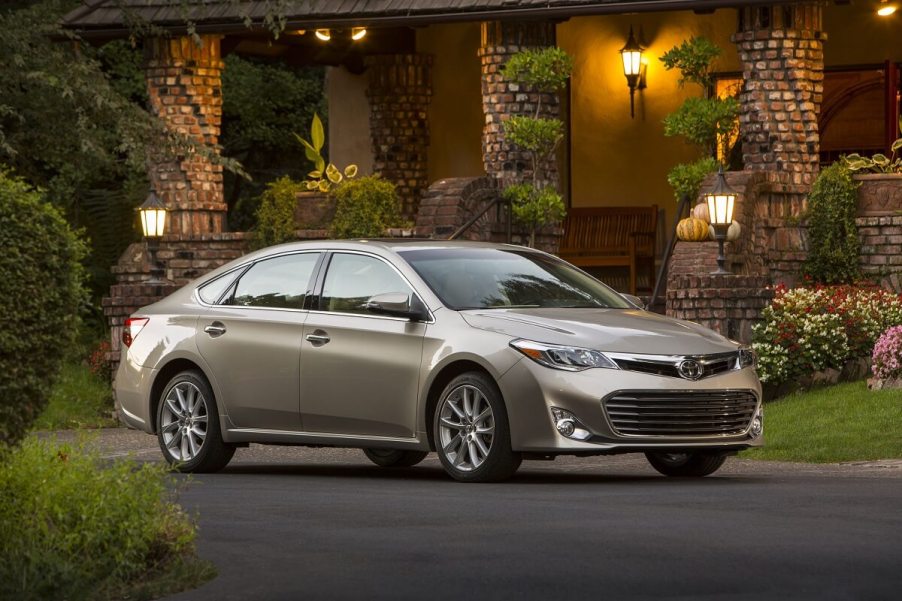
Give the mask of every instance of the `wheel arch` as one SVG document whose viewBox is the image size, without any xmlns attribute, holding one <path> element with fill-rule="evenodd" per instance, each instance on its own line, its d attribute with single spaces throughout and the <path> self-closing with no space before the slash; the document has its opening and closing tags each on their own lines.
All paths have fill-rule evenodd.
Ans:
<svg viewBox="0 0 902 601">
<path fill-rule="evenodd" d="M 470 372 L 479 372 L 485 374 L 495 384 L 506 413 L 507 405 L 496 376 L 483 364 L 469 358 L 459 358 L 451 361 L 442 367 L 430 382 L 425 401 L 424 416 L 425 430 L 430 451 L 436 450 L 432 425 L 438 401 L 443 390 L 453 379 L 462 374 Z"/>
<path fill-rule="evenodd" d="M 152 431 L 155 435 L 157 432 L 157 415 L 160 398 L 166 386 L 173 377 L 179 373 L 192 370 L 200 373 L 211 387 L 212 385 L 209 377 L 203 368 L 196 362 L 188 358 L 180 357 L 171 360 L 161 367 L 159 371 L 155 377 L 151 387 L 149 403 L 150 414 L 149 414 Z"/>
</svg>

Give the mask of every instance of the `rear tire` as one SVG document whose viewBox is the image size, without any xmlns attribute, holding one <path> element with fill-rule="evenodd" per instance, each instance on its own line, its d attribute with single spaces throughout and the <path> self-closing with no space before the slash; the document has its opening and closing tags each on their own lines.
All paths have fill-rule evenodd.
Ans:
<svg viewBox="0 0 902 601">
<path fill-rule="evenodd" d="M 521 465 L 522 455 L 512 451 L 509 424 L 501 394 L 492 378 L 482 372 L 468 372 L 454 378 L 445 388 L 439 399 L 433 419 L 434 440 L 438 456 L 446 472 L 455 479 L 462 482 L 497 482 L 509 479 Z"/>
<path fill-rule="evenodd" d="M 647 459 L 653 468 L 663 475 L 671 477 L 703 477 L 711 474 L 718 470 L 724 463 L 727 456 L 722 453 L 710 453 L 694 452 L 692 453 L 645 453 Z"/>
<path fill-rule="evenodd" d="M 157 430 L 158 440 L 165 459 L 178 471 L 189 473 L 206 473 L 219 471 L 228 464 L 235 452 L 235 447 L 224 443 L 222 439 L 217 406 L 211 387 L 202 373 L 195 370 L 189 370 L 178 374 L 170 380 L 159 400 L 157 410 Z"/>
<path fill-rule="evenodd" d="M 411 467 L 419 463 L 425 459 L 429 452 L 407 450 L 387 449 L 373 449 L 365 448 L 363 451 L 367 458 L 375 464 L 381 467 Z"/>
</svg>

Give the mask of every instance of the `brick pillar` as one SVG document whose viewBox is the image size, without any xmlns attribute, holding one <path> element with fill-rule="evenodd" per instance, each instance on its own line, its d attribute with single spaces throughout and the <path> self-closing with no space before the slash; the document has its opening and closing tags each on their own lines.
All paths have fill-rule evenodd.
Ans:
<svg viewBox="0 0 902 601">
<path fill-rule="evenodd" d="M 535 90 L 524 88 L 504 78 L 500 70 L 511 55 L 526 49 L 555 46 L 555 23 L 545 21 L 525 22 L 494 21 L 482 23 L 479 53 L 482 72 L 482 97 L 485 120 L 483 131 L 483 157 L 486 174 L 504 181 L 519 180 L 530 175 L 531 167 L 528 155 L 505 141 L 502 123 L 512 116 L 521 115 L 534 116 L 540 96 Z M 546 118 L 558 118 L 560 113 L 559 100 L 556 94 L 542 93 L 541 97 L 542 109 L 540 116 Z M 545 167 L 545 172 L 554 185 L 558 180 L 556 164 L 553 157 Z"/>
<path fill-rule="evenodd" d="M 196 143 L 213 148 L 218 142 L 222 114 L 220 36 L 202 34 L 200 46 L 189 37 L 148 39 L 145 43 L 145 73 L 151 108 L 170 130 L 186 136 Z M 223 196 L 222 167 L 211 162 L 209 158 L 194 154 L 183 158 L 157 157 L 150 160 L 148 168 L 151 184 L 169 210 L 169 233 L 189 236 L 223 231 L 227 209 Z"/>
<path fill-rule="evenodd" d="M 782 172 L 786 184 L 811 185 L 818 170 L 819 146 L 818 116 L 823 93 L 823 44 L 827 36 L 822 30 L 822 9 L 820 2 L 777 5 L 739 9 L 739 31 L 732 37 L 738 48 L 743 71 L 744 87 L 740 97 L 742 108 L 740 122 L 744 163 L 747 170 Z"/>
<path fill-rule="evenodd" d="M 411 218 L 416 216 L 422 192 L 428 187 L 428 173 L 427 150 L 429 143 L 429 128 L 427 111 L 432 95 L 432 56 L 424 54 L 399 54 L 395 55 L 376 55 L 367 57 L 368 77 L 367 95 L 370 106 L 370 131 L 374 155 L 374 171 L 396 185 L 404 215 Z"/>
</svg>

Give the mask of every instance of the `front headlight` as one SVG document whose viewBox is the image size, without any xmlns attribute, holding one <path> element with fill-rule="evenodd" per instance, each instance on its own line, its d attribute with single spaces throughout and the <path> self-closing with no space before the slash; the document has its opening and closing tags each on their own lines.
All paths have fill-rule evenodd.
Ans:
<svg viewBox="0 0 902 601">
<path fill-rule="evenodd" d="M 576 347 L 568 347 L 541 343 L 520 339 L 510 342 L 510 346 L 538 363 L 552 368 L 570 371 L 580 371 L 592 368 L 618 369 L 617 365 L 603 353 L 595 350 Z"/>
<path fill-rule="evenodd" d="M 738 363 L 737 367 L 740 369 L 747 367 L 756 367 L 756 357 L 755 352 L 750 348 L 744 347 L 739 349 L 738 359 Z"/>
</svg>

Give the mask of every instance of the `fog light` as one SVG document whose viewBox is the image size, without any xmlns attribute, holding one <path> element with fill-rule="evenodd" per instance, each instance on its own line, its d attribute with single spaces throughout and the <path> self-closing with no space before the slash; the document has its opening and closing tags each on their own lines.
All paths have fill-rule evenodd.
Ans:
<svg viewBox="0 0 902 601">
<path fill-rule="evenodd" d="M 577 440 L 586 440 L 592 436 L 588 430 L 573 414 L 568 411 L 553 407 L 552 406 L 551 411 L 556 428 L 561 435 L 565 437 Z"/>
<path fill-rule="evenodd" d="M 762 435 L 763 431 L 763 411 L 759 410 L 755 416 L 752 422 L 749 433 L 750 433 L 751 437 L 756 438 Z"/>
</svg>

